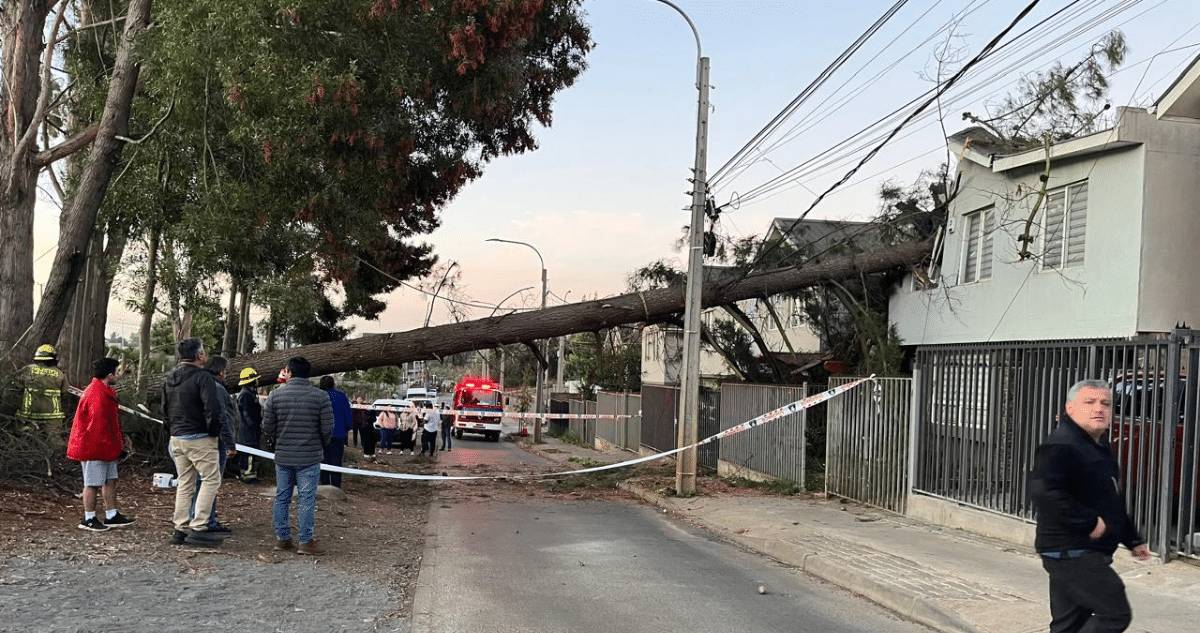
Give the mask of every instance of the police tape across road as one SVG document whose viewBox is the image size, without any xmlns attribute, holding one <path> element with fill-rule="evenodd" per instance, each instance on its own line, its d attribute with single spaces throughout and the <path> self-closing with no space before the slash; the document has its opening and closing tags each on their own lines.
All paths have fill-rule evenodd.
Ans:
<svg viewBox="0 0 1200 633">
<path fill-rule="evenodd" d="M 665 458 L 751 429 L 827 401 L 864 383 L 874 379 L 871 375 L 785 405 L 689 445 L 663 452 L 617 463 L 570 471 L 534 474 L 457 476 L 396 473 L 321 464 L 321 470 L 338 473 L 407 480 L 442 481 L 498 479 L 537 479 L 590 473 L 621 468 Z M 237 451 L 268 459 L 274 460 L 274 453 L 236 444 Z M 143 418 L 162 424 L 164 422 L 120 404 L 120 409 Z M 81 391 L 72 387 L 71 392 L 81 395 Z"/>
</svg>

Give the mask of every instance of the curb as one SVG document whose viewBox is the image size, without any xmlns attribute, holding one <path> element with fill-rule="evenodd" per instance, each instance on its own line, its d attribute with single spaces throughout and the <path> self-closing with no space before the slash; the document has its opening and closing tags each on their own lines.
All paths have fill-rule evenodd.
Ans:
<svg viewBox="0 0 1200 633">
<path fill-rule="evenodd" d="M 621 481 L 619 487 L 651 504 L 689 517 L 723 539 L 764 555 L 860 595 L 899 615 L 944 633 L 982 633 L 978 629 L 953 612 L 926 598 L 881 582 L 869 576 L 839 564 L 835 557 L 823 556 L 798 544 L 785 541 L 746 536 L 707 521 L 702 517 L 679 511 L 665 496 Z"/>
<path fill-rule="evenodd" d="M 435 492 L 431 500 L 426 525 L 425 542 L 412 600 L 412 608 L 409 621 L 410 626 L 409 633 L 418 633 L 432 630 L 434 608 L 436 607 L 433 592 L 428 581 L 429 575 L 426 570 L 437 565 L 438 538 L 437 525 L 441 502 Z"/>
</svg>

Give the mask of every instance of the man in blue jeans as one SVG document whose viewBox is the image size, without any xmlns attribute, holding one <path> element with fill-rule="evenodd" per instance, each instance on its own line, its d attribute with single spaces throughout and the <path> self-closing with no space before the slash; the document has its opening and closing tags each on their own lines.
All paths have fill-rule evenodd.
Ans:
<svg viewBox="0 0 1200 633">
<path fill-rule="evenodd" d="M 292 357 L 279 374 L 286 383 L 270 394 L 264 405 L 262 427 L 263 434 L 275 437 L 275 455 L 277 488 L 273 511 L 273 519 L 277 540 L 274 551 L 294 550 L 301 555 L 319 555 L 325 552 L 314 539 L 316 495 L 324 449 L 330 442 L 334 424 L 333 412 L 329 395 L 310 383 L 311 364 L 302 357 Z M 293 486 L 298 490 L 297 517 L 299 527 L 298 544 L 292 541 L 288 516 Z"/>
</svg>

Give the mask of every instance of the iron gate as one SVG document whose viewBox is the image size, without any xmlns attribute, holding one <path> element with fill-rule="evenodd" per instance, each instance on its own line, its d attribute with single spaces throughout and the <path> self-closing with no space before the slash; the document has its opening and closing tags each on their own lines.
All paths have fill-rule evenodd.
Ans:
<svg viewBox="0 0 1200 633">
<path fill-rule="evenodd" d="M 1087 377 L 1105 380 L 1112 386 L 1114 419 L 1109 435 L 1110 445 L 1121 466 L 1128 509 L 1153 550 L 1166 559 L 1176 556 L 1200 558 L 1200 524 L 1198 520 L 1198 382 L 1187 377 L 1200 374 L 1200 342 L 1195 331 L 1182 329 L 1165 338 L 1147 339 L 931 346 L 919 348 L 914 370 L 916 424 L 913 491 L 1029 520 L 1034 518 L 1027 485 L 1036 446 L 1053 428 L 1063 409 L 1068 388 Z"/>
</svg>

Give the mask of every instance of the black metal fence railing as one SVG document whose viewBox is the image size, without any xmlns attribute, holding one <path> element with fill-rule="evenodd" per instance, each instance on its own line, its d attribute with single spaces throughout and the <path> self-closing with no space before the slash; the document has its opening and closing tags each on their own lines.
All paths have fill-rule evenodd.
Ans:
<svg viewBox="0 0 1200 633">
<path fill-rule="evenodd" d="M 931 346 L 919 348 L 914 369 L 915 425 L 913 491 L 1033 521 L 1034 517 L 1027 486 L 1035 449 L 1063 413 L 1067 389 L 1085 377 L 1107 381 L 1113 391 L 1114 418 L 1108 441 L 1122 469 L 1127 506 L 1152 548 L 1166 559 L 1176 555 L 1200 558 L 1200 523 L 1196 520 L 1199 493 L 1198 380 L 1187 379 L 1200 374 L 1200 343 L 1192 330 L 1177 330 L 1171 337 L 1129 341 L 1112 340 Z"/>
</svg>

